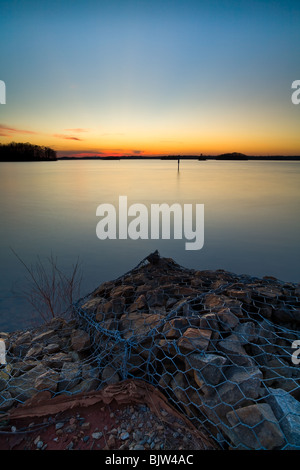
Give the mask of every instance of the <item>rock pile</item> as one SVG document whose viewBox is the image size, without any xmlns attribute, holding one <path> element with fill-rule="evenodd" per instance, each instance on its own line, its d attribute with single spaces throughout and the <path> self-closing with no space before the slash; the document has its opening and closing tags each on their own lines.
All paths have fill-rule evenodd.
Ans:
<svg viewBox="0 0 300 470">
<path fill-rule="evenodd" d="M 76 327 L 76 320 L 67 320 L 60 318 L 55 318 L 47 324 L 29 330 L 7 334 L 0 333 L 0 336 L 5 340 L 7 353 L 7 365 L 0 370 L 0 411 L 8 411 L 12 406 L 26 401 L 41 391 L 47 391 L 53 395 L 69 392 L 75 393 L 97 389 L 100 383 L 98 368 L 89 359 L 90 340 L 88 333 Z"/>
<path fill-rule="evenodd" d="M 2 410 L 33 396 L 38 391 L 49 391 L 52 395 L 91 390 L 132 377 L 144 380 L 158 387 L 179 410 L 185 413 L 194 425 L 204 426 L 215 440 L 224 448 L 269 449 L 300 449 L 300 369 L 293 357 L 293 342 L 299 340 L 300 318 L 300 285 L 286 283 L 270 277 L 260 279 L 244 275 L 238 275 L 221 270 L 213 271 L 197 271 L 183 268 L 170 259 L 161 258 L 145 263 L 114 281 L 105 282 L 90 295 L 74 305 L 74 318 L 70 321 L 55 319 L 48 325 L 36 330 L 6 335 L 10 362 L 0 375 L 0 397 Z"/>
</svg>

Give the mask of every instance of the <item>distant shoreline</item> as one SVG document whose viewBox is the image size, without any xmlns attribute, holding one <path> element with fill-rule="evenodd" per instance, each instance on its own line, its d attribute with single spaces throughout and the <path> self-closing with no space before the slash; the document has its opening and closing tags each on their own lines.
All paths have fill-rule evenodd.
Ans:
<svg viewBox="0 0 300 470">
<path fill-rule="evenodd" d="M 57 161 L 61 160 L 65 161 L 70 160 L 98 160 L 102 161 L 113 160 L 144 160 L 142 161 L 151 160 L 168 160 L 172 161 L 177 160 L 192 160 L 205 161 L 209 160 L 232 161 L 300 161 L 300 156 L 247 156 L 243 157 L 217 156 L 197 156 L 182 155 L 178 156 L 115 156 L 100 157 L 98 156 L 74 157 L 69 157 L 65 156 L 61 157 L 57 157 Z"/>
</svg>

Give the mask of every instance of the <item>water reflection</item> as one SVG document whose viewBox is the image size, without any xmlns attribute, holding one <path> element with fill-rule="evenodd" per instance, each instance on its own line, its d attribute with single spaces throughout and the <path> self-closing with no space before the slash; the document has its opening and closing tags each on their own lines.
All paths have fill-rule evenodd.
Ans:
<svg viewBox="0 0 300 470">
<path fill-rule="evenodd" d="M 298 162 L 248 162 L 180 161 L 179 172 L 177 161 L 139 161 L 109 161 L 105 162 L 89 161 L 65 161 L 50 163 L 2 163 L 0 171 L 1 223 L 0 237 L 1 293 L 0 309 L 2 329 L 19 327 L 31 313 L 11 291 L 19 293 L 24 283 L 24 271 L 10 250 L 10 245 L 29 265 L 37 256 L 46 257 L 52 252 L 67 269 L 79 257 L 82 261 L 84 273 L 83 293 L 89 292 L 101 282 L 118 276 L 135 266 L 149 253 L 158 248 L 162 256 L 173 257 L 179 264 L 199 269 L 214 269 L 221 268 L 238 273 L 245 273 L 258 276 L 271 275 L 287 281 L 299 282 L 299 239 L 300 167 Z M 200 251 L 186 252 L 183 240 L 99 240 L 96 235 L 96 208 L 104 202 L 117 205 L 120 195 L 128 196 L 128 204 L 141 203 L 147 206 L 157 203 L 205 204 L 205 229 L 204 246 Z"/>
</svg>

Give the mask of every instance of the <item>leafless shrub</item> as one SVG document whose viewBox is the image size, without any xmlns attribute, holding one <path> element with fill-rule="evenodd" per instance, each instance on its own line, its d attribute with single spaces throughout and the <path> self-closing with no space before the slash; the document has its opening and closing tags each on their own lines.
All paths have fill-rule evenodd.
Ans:
<svg viewBox="0 0 300 470">
<path fill-rule="evenodd" d="M 12 248 L 11 249 L 26 271 L 28 284 L 23 291 L 24 298 L 28 301 L 44 322 L 47 322 L 53 318 L 65 315 L 69 308 L 80 295 L 80 289 L 82 277 L 79 260 L 73 265 L 69 274 L 65 274 L 58 266 L 57 258 L 51 254 L 44 263 L 38 255 L 35 264 L 28 266 Z"/>
</svg>

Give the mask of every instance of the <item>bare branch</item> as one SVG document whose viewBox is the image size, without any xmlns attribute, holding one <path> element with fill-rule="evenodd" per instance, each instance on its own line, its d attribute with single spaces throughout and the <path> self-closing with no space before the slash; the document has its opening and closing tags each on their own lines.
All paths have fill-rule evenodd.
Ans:
<svg viewBox="0 0 300 470">
<path fill-rule="evenodd" d="M 47 268 L 38 255 L 35 265 L 28 266 L 15 251 L 11 247 L 11 250 L 26 270 L 27 274 L 27 279 L 29 283 L 27 289 L 23 292 L 24 298 L 28 301 L 45 323 L 55 317 L 64 315 L 68 308 L 73 304 L 75 297 L 79 297 L 82 277 L 79 265 L 79 259 L 73 266 L 69 275 L 65 274 L 57 265 L 57 258 L 51 254 L 47 259 Z"/>
</svg>

